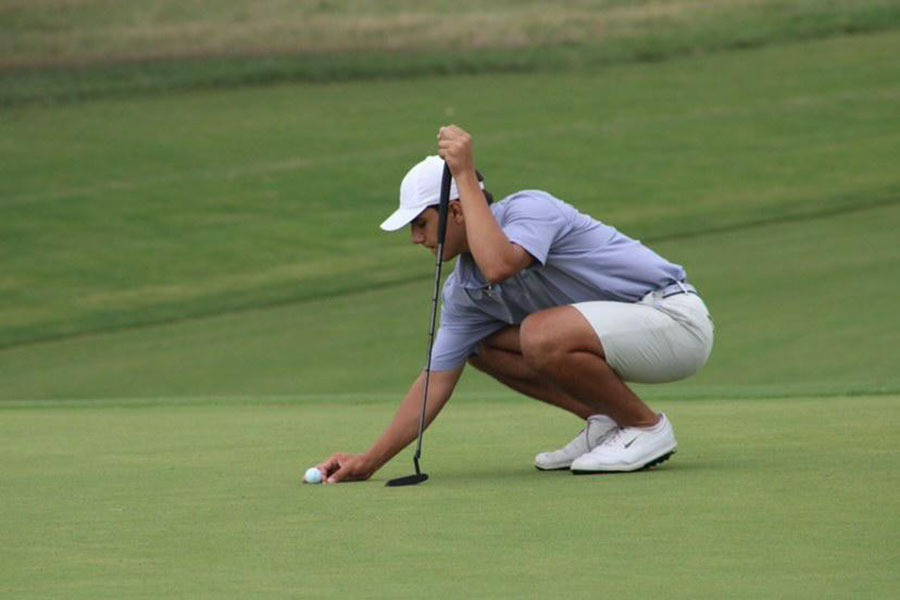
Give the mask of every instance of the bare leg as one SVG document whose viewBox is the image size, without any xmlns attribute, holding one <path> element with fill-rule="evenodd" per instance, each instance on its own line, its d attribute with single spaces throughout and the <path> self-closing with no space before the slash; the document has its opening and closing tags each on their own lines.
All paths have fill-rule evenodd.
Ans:
<svg viewBox="0 0 900 600">
<path fill-rule="evenodd" d="M 521 353 L 519 339 L 519 326 L 510 326 L 486 339 L 480 346 L 481 354 L 469 360 L 470 364 L 520 393 L 561 408 L 586 420 L 590 415 L 597 414 L 595 408 L 576 399 L 556 385 L 549 378 L 544 377 L 527 364 Z"/>
<path fill-rule="evenodd" d="M 549 309 L 530 315 L 520 327 L 519 336 L 524 362 L 538 374 L 548 379 L 573 398 L 590 407 L 591 414 L 601 413 L 609 415 L 621 426 L 651 426 L 658 422 L 659 416 L 632 392 L 614 370 L 606 363 L 604 349 L 594 330 L 578 310 L 568 306 Z"/>
</svg>

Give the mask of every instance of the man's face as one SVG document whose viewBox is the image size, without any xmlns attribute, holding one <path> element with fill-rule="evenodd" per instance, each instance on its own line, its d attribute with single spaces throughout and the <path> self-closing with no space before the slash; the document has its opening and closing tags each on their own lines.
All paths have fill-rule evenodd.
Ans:
<svg viewBox="0 0 900 600">
<path fill-rule="evenodd" d="M 428 207 L 410 223 L 410 233 L 412 243 L 417 244 L 429 249 L 432 254 L 436 254 L 438 242 L 437 235 L 439 216 L 438 207 Z M 461 214 L 460 207 L 458 201 L 453 201 L 450 206 L 443 255 L 444 262 L 450 260 L 466 249 L 465 242 L 465 229 Z"/>
</svg>

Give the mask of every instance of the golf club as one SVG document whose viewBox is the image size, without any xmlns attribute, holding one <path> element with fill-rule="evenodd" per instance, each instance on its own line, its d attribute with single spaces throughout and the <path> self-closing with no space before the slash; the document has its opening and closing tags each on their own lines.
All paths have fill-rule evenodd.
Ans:
<svg viewBox="0 0 900 600">
<path fill-rule="evenodd" d="M 421 472 L 419 461 L 421 457 L 422 442 L 426 416 L 427 397 L 429 385 L 431 366 L 431 359 L 433 344 L 443 256 L 443 251 L 446 231 L 450 190 L 452 178 L 449 166 L 445 162 L 443 170 L 440 193 L 436 259 L 432 301 L 431 302 L 429 336 L 426 358 L 425 378 L 416 450 L 413 458 L 415 470 L 415 474 L 389 480 L 385 485 L 393 487 L 415 485 L 428 480 L 428 475 Z"/>
</svg>

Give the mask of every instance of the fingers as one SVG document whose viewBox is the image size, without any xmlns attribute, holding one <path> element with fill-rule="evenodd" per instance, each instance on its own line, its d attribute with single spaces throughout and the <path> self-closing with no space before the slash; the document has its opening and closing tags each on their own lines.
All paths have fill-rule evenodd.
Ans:
<svg viewBox="0 0 900 600">
<path fill-rule="evenodd" d="M 455 125 L 449 125 L 440 128 L 437 136 L 438 142 L 438 155 L 446 161 L 452 172 L 456 175 L 465 170 L 473 170 L 472 141 L 471 137 L 466 131 Z"/>
<path fill-rule="evenodd" d="M 338 470 L 344 457 L 344 453 L 335 453 L 325 461 L 316 466 L 324 475 L 326 478 Z"/>
<path fill-rule="evenodd" d="M 438 155 L 446 161 L 451 162 L 455 156 L 453 152 L 452 146 L 448 143 L 441 143 L 438 147 Z"/>
<path fill-rule="evenodd" d="M 345 479 L 350 473 L 350 469 L 349 464 L 345 463 L 332 475 L 327 478 L 326 483 L 337 483 Z"/>
<path fill-rule="evenodd" d="M 471 136 L 465 131 L 456 125 L 442 126 L 438 131 L 437 138 L 440 145 L 454 142 L 467 141 L 471 139 Z"/>
<path fill-rule="evenodd" d="M 324 483 L 337 483 L 341 481 L 368 479 L 376 469 L 372 465 L 367 459 L 360 455 L 350 455 L 343 453 L 336 453 L 323 462 L 316 466 L 323 473 Z"/>
<path fill-rule="evenodd" d="M 324 483 L 336 483 L 347 478 L 352 472 L 353 457 L 342 453 L 336 453 L 316 467 L 323 473 Z"/>
<path fill-rule="evenodd" d="M 358 456 L 343 456 L 339 462 L 340 466 L 337 470 L 326 479 L 324 483 L 336 483 L 347 480 L 355 480 L 367 478 L 363 474 Z"/>
</svg>

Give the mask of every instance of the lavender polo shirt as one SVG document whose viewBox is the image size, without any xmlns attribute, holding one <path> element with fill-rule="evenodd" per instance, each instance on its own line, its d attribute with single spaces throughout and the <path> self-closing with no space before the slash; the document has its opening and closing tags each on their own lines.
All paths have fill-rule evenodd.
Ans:
<svg viewBox="0 0 900 600">
<path fill-rule="evenodd" d="M 543 191 L 525 190 L 509 196 L 490 206 L 494 216 L 510 241 L 521 246 L 535 259 L 529 267 L 499 283 L 489 287 L 470 254 L 460 254 L 455 268 L 443 286 L 441 320 L 432 353 L 432 371 L 451 370 L 463 364 L 475 351 L 481 340 L 508 325 L 521 323 L 528 314 L 552 307 L 597 300 L 636 302 L 649 292 L 686 279 L 682 266 L 667 261 L 651 250 L 613 228 L 577 211 L 574 207 Z"/>
</svg>

